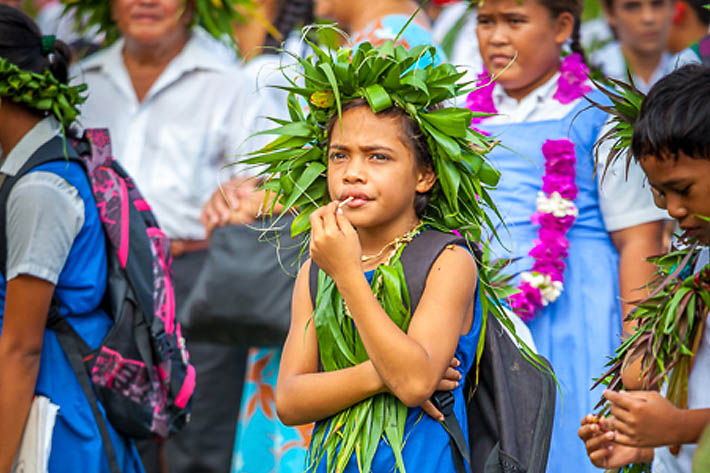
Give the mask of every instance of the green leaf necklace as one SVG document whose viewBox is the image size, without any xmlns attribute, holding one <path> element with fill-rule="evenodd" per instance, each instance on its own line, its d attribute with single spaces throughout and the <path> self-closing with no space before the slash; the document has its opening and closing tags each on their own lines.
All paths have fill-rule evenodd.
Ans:
<svg viewBox="0 0 710 473">
<path fill-rule="evenodd" d="M 354 452 L 359 471 L 366 473 L 370 471 L 373 460 L 381 439 L 385 439 L 393 451 L 397 471 L 406 473 L 402 455 L 407 407 L 392 394 L 382 393 L 364 400 L 317 424 L 308 455 L 308 471 L 316 471 L 321 461 L 326 460 L 327 471 L 339 472 L 344 470 Z M 322 269 L 319 273 L 315 309 L 312 317 L 315 324 L 321 361 L 324 371 L 332 371 L 351 367 L 370 359 L 368 355 L 348 309 L 333 280 Z M 392 321 L 406 333 L 412 316 L 408 290 L 400 257 L 406 245 L 422 231 L 423 225 L 419 222 L 413 229 L 384 246 L 377 254 L 362 257 L 368 261 L 381 257 L 388 248 L 392 248 L 386 262 L 374 270 L 371 287 L 378 301 Z"/>
</svg>

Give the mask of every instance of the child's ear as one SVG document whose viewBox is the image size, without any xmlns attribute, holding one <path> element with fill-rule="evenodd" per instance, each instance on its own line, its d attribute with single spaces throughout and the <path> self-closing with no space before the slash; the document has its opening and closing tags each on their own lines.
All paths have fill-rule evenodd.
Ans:
<svg viewBox="0 0 710 473">
<path fill-rule="evenodd" d="M 574 28 L 575 23 L 575 19 L 573 15 L 569 12 L 562 12 L 557 18 L 555 22 L 555 42 L 561 47 L 572 35 Z"/>
<path fill-rule="evenodd" d="M 434 185 L 437 179 L 436 175 L 431 167 L 425 167 L 418 170 L 417 175 L 417 183 L 415 189 L 417 193 L 425 193 L 429 191 Z"/>
</svg>

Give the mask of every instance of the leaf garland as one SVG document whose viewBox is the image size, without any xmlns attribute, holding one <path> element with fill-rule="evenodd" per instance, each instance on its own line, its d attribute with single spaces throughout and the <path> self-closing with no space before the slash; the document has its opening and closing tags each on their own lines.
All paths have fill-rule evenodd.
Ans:
<svg viewBox="0 0 710 473">
<path fill-rule="evenodd" d="M 0 57 L 0 97 L 6 98 L 40 112 L 53 113 L 66 130 L 74 122 L 79 114 L 78 106 L 85 101 L 86 97 L 81 94 L 87 90 L 87 85 L 70 86 L 62 83 L 54 77 L 50 71 L 46 70 L 43 74 L 39 74 L 21 69 L 6 58 Z"/>
<path fill-rule="evenodd" d="M 648 258 L 657 268 L 654 279 L 649 286 L 651 292 L 648 297 L 636 302 L 636 306 L 628 315 L 626 320 L 637 322 L 638 328 L 616 351 L 614 356 L 607 364 L 608 369 L 595 383 L 592 388 L 604 383 L 611 390 L 625 390 L 622 379 L 622 373 L 630 359 L 642 356 L 641 375 L 644 390 L 656 389 L 665 381 L 668 386 L 666 398 L 677 407 L 683 409 L 687 408 L 688 380 L 694 355 L 697 351 L 710 309 L 710 264 L 692 274 L 702 247 L 696 242 L 683 249 L 674 249 L 669 254 Z M 598 415 L 606 415 L 609 406 L 603 397 L 595 408 L 604 406 Z M 645 464 L 638 464 L 624 471 L 644 471 Z"/>
<path fill-rule="evenodd" d="M 404 443 L 404 431 L 408 408 L 392 394 L 383 393 L 367 399 L 341 411 L 326 421 L 317 424 L 312 441 L 313 448 L 309 452 L 308 471 L 317 471 L 319 465 L 325 456 L 327 471 L 342 472 L 355 452 L 360 472 L 369 472 L 381 438 L 386 438 L 394 453 L 397 471 L 406 472 L 401 453 Z M 368 360 L 369 356 L 352 319 L 334 281 L 321 270 L 319 274 L 319 280 L 315 311 L 312 317 L 316 329 L 321 362 L 325 371 L 333 371 L 351 367 Z M 378 266 L 374 271 L 372 282 L 372 291 L 387 314 L 402 331 L 407 331 L 412 316 L 408 291 L 400 257 L 407 243 L 423 230 L 420 225 L 402 238 L 386 264 Z"/>
<path fill-rule="evenodd" d="M 195 8 L 192 22 L 201 25 L 214 37 L 235 47 L 233 27 L 235 23 L 247 21 L 245 17 L 235 6 L 240 5 L 248 11 L 254 10 L 255 6 L 254 0 L 192 0 Z M 113 1 L 105 0 L 60 0 L 65 6 L 65 14 L 74 12 L 76 20 L 76 26 L 80 32 L 86 32 L 96 25 L 105 35 L 104 45 L 110 45 L 120 37 L 120 32 L 112 16 L 111 10 Z M 184 0 L 185 6 L 188 0 Z"/>
</svg>

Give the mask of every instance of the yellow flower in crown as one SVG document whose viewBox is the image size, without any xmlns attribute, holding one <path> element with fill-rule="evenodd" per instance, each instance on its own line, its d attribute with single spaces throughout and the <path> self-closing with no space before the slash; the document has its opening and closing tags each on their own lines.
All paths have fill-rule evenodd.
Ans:
<svg viewBox="0 0 710 473">
<path fill-rule="evenodd" d="M 333 106 L 335 102 L 335 97 L 332 91 L 315 91 L 310 97 L 310 103 L 315 106 L 319 108 L 328 108 Z"/>
</svg>

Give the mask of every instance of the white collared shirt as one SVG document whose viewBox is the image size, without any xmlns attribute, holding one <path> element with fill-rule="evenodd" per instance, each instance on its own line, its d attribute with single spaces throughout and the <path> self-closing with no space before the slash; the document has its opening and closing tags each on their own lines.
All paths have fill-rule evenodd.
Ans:
<svg viewBox="0 0 710 473">
<path fill-rule="evenodd" d="M 142 102 L 138 101 L 122 57 L 123 40 L 81 62 L 73 71 L 74 82 L 85 82 L 89 86 L 87 102 L 82 105 L 80 123 L 85 128 L 108 128 L 112 139 L 114 156 L 134 179 L 166 234 L 171 238 L 200 239 L 205 237 L 205 230 L 199 220 L 202 208 L 220 182 L 247 170 L 243 165 L 226 166 L 237 162 L 246 154 L 264 143 L 265 139 L 247 139 L 253 132 L 274 126 L 261 116 L 263 100 L 255 90 L 253 79 L 241 69 L 233 52 L 199 27 L 193 29 L 190 38 L 181 52 L 173 59 L 153 85 Z"/>
<path fill-rule="evenodd" d="M 604 172 L 604 163 L 599 163 L 596 174 L 600 208 L 607 231 L 611 232 L 658 220 L 669 219 L 667 212 L 656 207 L 653 201 L 653 197 L 641 167 L 635 162 L 631 163 L 627 177 L 624 159 L 618 159 L 608 170 L 604 179 L 600 179 Z M 554 98 L 560 72 L 519 101 L 509 96 L 500 84 L 496 83 L 493 90 L 493 101 L 498 114 L 487 119 L 485 123 L 492 125 L 562 119 L 569 114 L 579 103 L 580 98 L 564 105 Z M 606 156 L 611 149 L 612 141 L 606 141 L 600 149 L 599 156 Z M 599 140 L 613 125 L 608 121 L 597 136 Z M 505 143 L 514 149 L 515 142 Z"/>
<path fill-rule="evenodd" d="M 589 63 L 600 68 L 601 72 L 608 77 L 628 82 L 627 71 L 627 65 L 619 41 L 614 41 L 591 54 Z M 656 69 L 653 73 L 649 82 L 647 82 L 637 75 L 632 74 L 632 78 L 637 88 L 643 93 L 647 93 L 654 84 L 660 79 L 674 70 L 679 66 L 669 52 L 664 52 L 661 57 L 661 61 Z"/>
</svg>

